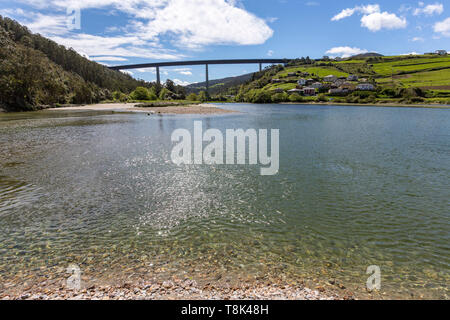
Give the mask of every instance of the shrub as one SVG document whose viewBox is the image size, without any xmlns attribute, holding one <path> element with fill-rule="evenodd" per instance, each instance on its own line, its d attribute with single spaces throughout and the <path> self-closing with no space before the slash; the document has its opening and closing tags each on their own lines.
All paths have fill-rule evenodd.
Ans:
<svg viewBox="0 0 450 320">
<path fill-rule="evenodd" d="M 197 101 L 197 95 L 194 93 L 192 93 L 188 95 L 187 100 L 190 101 Z"/>
<path fill-rule="evenodd" d="M 131 93 L 130 97 L 134 100 L 139 100 L 141 101 L 150 99 L 150 93 L 148 89 L 144 87 L 138 87 Z"/>
<path fill-rule="evenodd" d="M 302 96 L 297 93 L 296 93 L 289 95 L 289 100 L 292 102 L 303 102 L 304 100 Z"/>
<path fill-rule="evenodd" d="M 198 101 L 203 102 L 209 101 L 208 100 L 208 99 L 207 95 L 205 91 L 201 91 L 198 96 Z"/>
<path fill-rule="evenodd" d="M 160 92 L 159 96 L 160 100 L 164 100 L 168 99 L 171 95 L 172 94 L 171 91 L 170 91 L 166 88 L 162 88 L 162 90 Z"/>
<path fill-rule="evenodd" d="M 271 101 L 275 103 L 279 103 L 288 101 L 289 98 L 287 93 L 277 93 L 271 96 Z"/>
<path fill-rule="evenodd" d="M 328 98 L 324 95 L 326 94 L 319 94 L 318 98 L 317 96 L 317 101 L 320 102 L 328 102 Z"/>
</svg>

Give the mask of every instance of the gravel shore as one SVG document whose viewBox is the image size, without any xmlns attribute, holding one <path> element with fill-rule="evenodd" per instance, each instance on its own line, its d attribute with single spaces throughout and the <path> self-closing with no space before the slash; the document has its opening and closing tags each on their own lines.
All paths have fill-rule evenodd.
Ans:
<svg viewBox="0 0 450 320">
<path fill-rule="evenodd" d="M 187 105 L 183 106 L 151 107 L 147 108 L 137 107 L 138 104 L 113 103 L 111 104 L 96 104 L 92 105 L 78 106 L 55 108 L 50 108 L 45 110 L 52 111 L 104 111 L 127 112 L 137 112 L 153 114 L 223 114 L 236 113 L 233 111 L 222 109 L 210 104 Z"/>
<path fill-rule="evenodd" d="M 65 285 L 56 286 L 43 283 L 18 293 L 0 293 L 0 300 L 347 300 L 354 298 L 348 295 L 340 295 L 320 289 L 312 290 L 304 287 L 276 284 L 267 284 L 253 285 L 243 284 L 238 287 L 233 286 L 227 287 L 217 287 L 211 284 L 199 285 L 196 281 L 190 280 L 172 280 L 162 282 L 144 281 L 137 283 L 130 282 L 114 286 L 91 286 L 77 290 L 68 289 Z"/>
</svg>

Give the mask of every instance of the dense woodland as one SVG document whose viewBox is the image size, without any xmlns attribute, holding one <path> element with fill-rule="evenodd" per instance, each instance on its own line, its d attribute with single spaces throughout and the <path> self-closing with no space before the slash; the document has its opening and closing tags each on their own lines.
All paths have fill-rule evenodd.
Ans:
<svg viewBox="0 0 450 320">
<path fill-rule="evenodd" d="M 25 27 L 13 20 L 0 16 L 0 108 L 12 111 L 18 111 L 35 110 L 46 106 L 60 104 L 80 104 L 93 103 L 113 98 L 113 92 L 119 92 L 127 95 L 140 86 L 149 88 L 153 85 L 143 81 L 139 81 L 126 74 L 111 70 L 104 66 L 83 57 L 74 50 L 66 48 L 38 34 L 33 34 Z"/>
</svg>

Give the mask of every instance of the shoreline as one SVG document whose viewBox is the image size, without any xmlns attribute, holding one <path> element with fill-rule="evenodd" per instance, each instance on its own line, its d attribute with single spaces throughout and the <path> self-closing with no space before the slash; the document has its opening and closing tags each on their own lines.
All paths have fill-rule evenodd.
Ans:
<svg viewBox="0 0 450 320">
<path fill-rule="evenodd" d="M 346 106 L 369 107 L 380 107 L 397 108 L 395 107 L 402 108 L 419 108 L 442 109 L 450 109 L 450 105 L 430 104 L 413 104 L 389 103 L 383 104 L 385 103 L 370 104 L 348 103 L 342 103 L 320 102 L 298 102 L 300 103 L 294 102 L 286 102 L 278 104 L 287 105 L 314 105 L 337 106 Z"/>
<path fill-rule="evenodd" d="M 179 106 L 143 107 L 137 107 L 140 103 L 133 103 L 129 104 L 123 103 L 110 103 L 106 104 L 97 104 L 78 106 L 52 108 L 44 109 L 44 111 L 106 111 L 121 112 L 125 113 L 129 112 L 155 114 L 225 114 L 236 113 L 235 111 L 225 110 L 211 104 L 202 104 Z"/>
<path fill-rule="evenodd" d="M 341 288 L 340 292 L 336 290 L 319 286 L 315 289 L 311 289 L 299 284 L 286 284 L 275 281 L 270 283 L 260 282 L 253 283 L 243 282 L 237 285 L 206 282 L 202 284 L 188 278 L 182 279 L 173 278 L 165 281 L 152 279 L 148 280 L 133 280 L 111 285 L 103 284 L 99 285 L 82 283 L 80 289 L 67 288 L 66 279 L 57 281 L 45 281 L 36 285 L 14 292 L 0 291 L 0 300 L 194 300 L 198 301 L 205 300 L 324 300 L 355 300 L 353 294 Z"/>
</svg>

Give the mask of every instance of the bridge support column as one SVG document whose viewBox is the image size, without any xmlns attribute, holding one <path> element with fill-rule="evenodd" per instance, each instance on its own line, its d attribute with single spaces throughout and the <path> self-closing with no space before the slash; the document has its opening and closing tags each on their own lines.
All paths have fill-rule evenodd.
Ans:
<svg viewBox="0 0 450 320">
<path fill-rule="evenodd" d="M 263 71 L 262 70 L 262 63 L 259 63 L 259 72 Z"/>
<path fill-rule="evenodd" d="M 206 93 L 209 98 L 209 67 L 207 63 L 206 65 Z"/>
<path fill-rule="evenodd" d="M 160 68 L 158 65 L 156 68 L 157 82 L 158 87 L 160 84 L 161 86 L 160 72 Z"/>
</svg>

